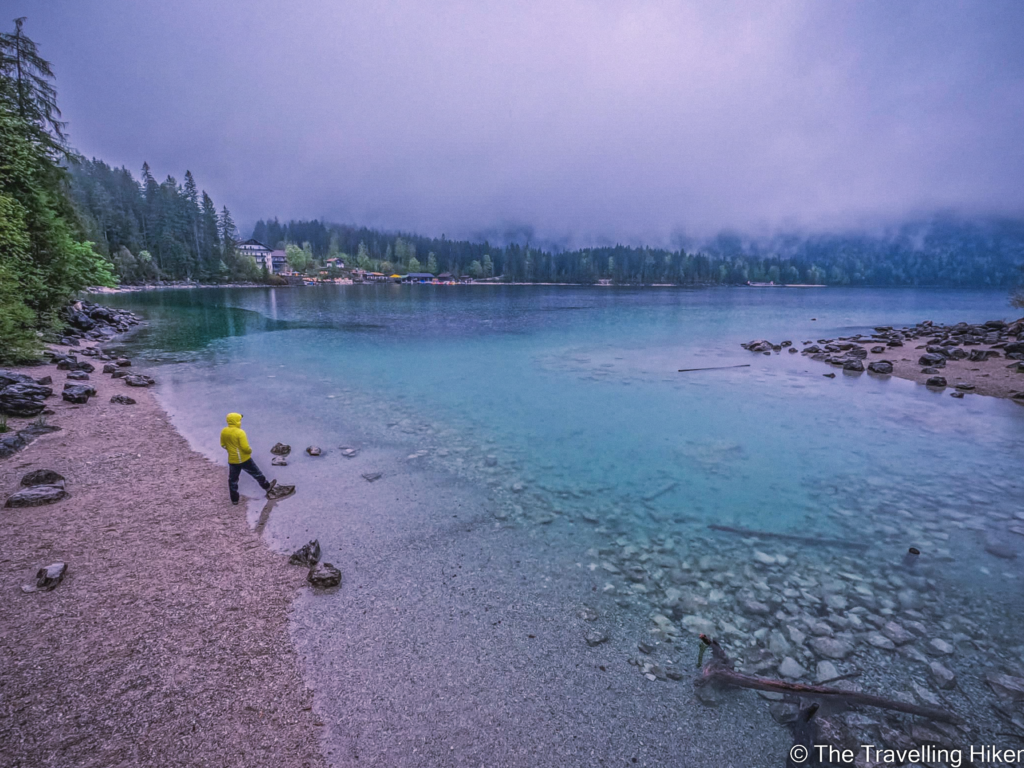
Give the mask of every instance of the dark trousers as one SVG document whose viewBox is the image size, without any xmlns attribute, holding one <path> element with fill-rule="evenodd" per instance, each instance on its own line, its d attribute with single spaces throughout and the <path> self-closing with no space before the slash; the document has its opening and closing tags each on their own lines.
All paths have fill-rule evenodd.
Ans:
<svg viewBox="0 0 1024 768">
<path fill-rule="evenodd" d="M 269 489 L 270 485 L 254 461 L 251 458 L 240 464 L 229 464 L 229 488 L 231 500 L 235 502 L 239 501 L 238 483 L 240 474 L 243 470 L 253 477 L 265 491 Z"/>
</svg>

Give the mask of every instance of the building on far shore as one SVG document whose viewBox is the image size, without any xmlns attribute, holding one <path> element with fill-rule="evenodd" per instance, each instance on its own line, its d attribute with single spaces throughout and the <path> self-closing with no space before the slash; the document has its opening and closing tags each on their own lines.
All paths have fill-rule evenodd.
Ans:
<svg viewBox="0 0 1024 768">
<path fill-rule="evenodd" d="M 251 256 L 255 259 L 257 266 L 266 268 L 270 273 L 274 273 L 272 255 L 272 251 L 260 242 L 254 239 L 250 239 L 236 246 L 236 250 L 243 255 Z"/>
<path fill-rule="evenodd" d="M 275 274 L 280 274 L 290 272 L 287 260 L 286 251 L 282 250 L 275 250 L 271 252 L 272 264 L 272 272 Z"/>
<path fill-rule="evenodd" d="M 435 276 L 430 273 L 409 273 L 401 278 L 401 283 L 423 283 L 435 280 Z"/>
</svg>

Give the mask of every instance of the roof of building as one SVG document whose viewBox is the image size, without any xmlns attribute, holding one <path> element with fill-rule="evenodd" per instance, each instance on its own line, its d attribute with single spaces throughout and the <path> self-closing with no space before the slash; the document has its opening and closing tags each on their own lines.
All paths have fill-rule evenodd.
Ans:
<svg viewBox="0 0 1024 768">
<path fill-rule="evenodd" d="M 266 250 L 271 250 L 266 246 L 253 238 L 238 244 L 238 246 L 258 246 Z"/>
</svg>

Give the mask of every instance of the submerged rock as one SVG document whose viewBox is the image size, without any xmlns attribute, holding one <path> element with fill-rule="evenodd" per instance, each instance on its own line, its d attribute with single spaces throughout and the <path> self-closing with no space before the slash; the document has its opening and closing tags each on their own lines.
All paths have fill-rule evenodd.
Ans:
<svg viewBox="0 0 1024 768">
<path fill-rule="evenodd" d="M 341 583 L 342 577 L 341 571 L 335 567 L 330 563 L 319 563 L 310 569 L 307 575 L 307 580 L 313 587 L 320 588 L 330 588 L 338 586 Z"/>
<path fill-rule="evenodd" d="M 830 659 L 841 660 L 846 658 L 849 654 L 853 652 L 853 646 L 849 643 L 843 640 L 826 636 L 816 637 L 810 641 L 810 645 L 816 654 Z"/>
<path fill-rule="evenodd" d="M 777 669 L 779 673 L 782 677 L 794 679 L 802 678 L 807 676 L 807 670 L 791 657 L 787 655 Z"/>
<path fill-rule="evenodd" d="M 305 566 L 310 568 L 316 565 L 320 561 L 321 553 L 321 548 L 318 540 L 315 539 L 309 542 L 292 554 L 289 560 L 290 564 Z"/>
<path fill-rule="evenodd" d="M 932 661 L 929 665 L 930 674 L 934 682 L 942 689 L 948 690 L 956 687 L 956 677 L 954 673 L 938 661 Z"/>
<path fill-rule="evenodd" d="M 373 473 L 365 473 L 361 475 L 364 479 L 371 483 L 374 482 L 382 477 L 382 473 L 378 472 Z"/>
</svg>

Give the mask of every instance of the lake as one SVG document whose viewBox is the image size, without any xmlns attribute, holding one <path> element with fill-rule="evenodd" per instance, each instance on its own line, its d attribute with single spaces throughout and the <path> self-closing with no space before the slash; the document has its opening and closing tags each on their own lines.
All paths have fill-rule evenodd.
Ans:
<svg viewBox="0 0 1024 768">
<path fill-rule="evenodd" d="M 194 448 L 225 464 L 218 438 L 227 411 L 240 411 L 261 468 L 299 492 L 268 510 L 253 500 L 248 516 L 275 548 L 288 553 L 315 536 L 346 578 L 341 591 L 298 598 L 292 624 L 334 764 L 429 765 L 683 764 L 710 759 L 717 765 L 783 765 L 791 737 L 753 691 L 694 694 L 698 631 L 713 633 L 743 670 L 776 678 L 781 663 L 807 683 L 836 674 L 867 692 L 954 709 L 998 744 L 1024 720 L 984 679 L 989 674 L 1024 675 L 1022 560 L 995 556 L 991 544 L 1020 550 L 1024 411 L 1014 403 L 969 395 L 960 400 L 893 377 L 844 374 L 797 354 L 752 355 L 739 345 L 754 338 L 803 342 L 930 320 L 941 323 L 1016 317 L 1003 291 L 366 285 L 271 289 L 170 290 L 112 295 L 105 302 L 142 313 L 150 323 L 123 346 L 158 379 L 157 395 Z M 824 715 L 848 739 L 877 744 L 909 723 L 868 710 Z M 287 467 L 271 467 L 269 447 L 280 440 L 293 448 Z M 257 497 L 259 488 L 245 477 L 241 492 Z M 750 366 L 680 373 L 679 368 Z M 303 454 L 307 444 L 324 449 L 318 458 Z"/>
</svg>

